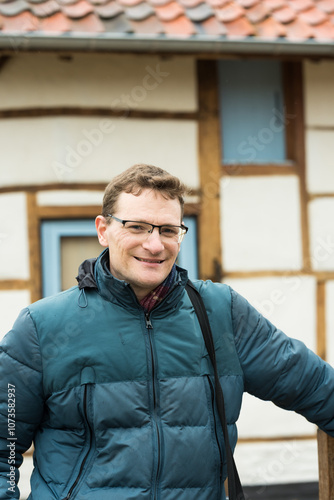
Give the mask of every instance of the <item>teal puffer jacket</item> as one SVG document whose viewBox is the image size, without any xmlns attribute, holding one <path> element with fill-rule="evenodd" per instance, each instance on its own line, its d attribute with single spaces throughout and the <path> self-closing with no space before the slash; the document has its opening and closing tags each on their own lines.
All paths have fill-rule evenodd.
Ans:
<svg viewBox="0 0 334 500">
<path fill-rule="evenodd" d="M 176 284 L 167 297 L 146 317 L 130 287 L 112 277 L 107 267 L 108 253 L 104 252 L 96 262 L 86 261 L 79 272 L 79 286 L 52 297 L 41 300 L 22 311 L 12 330 L 4 339 L 1 346 L 0 363 L 0 499 L 19 498 L 18 490 L 10 484 L 22 460 L 21 454 L 34 442 L 34 470 L 31 481 L 31 500 L 224 500 L 225 456 L 221 429 L 215 408 L 212 371 L 197 318 L 185 289 L 188 273 L 178 268 Z M 238 417 L 244 390 L 264 399 L 270 399 L 283 408 L 293 409 L 334 435 L 334 370 L 311 352 L 300 342 L 288 338 L 265 319 L 242 298 L 225 285 L 197 281 L 196 285 L 205 301 L 214 336 L 219 373 L 225 397 L 227 418 L 231 443 L 235 445 L 237 438 L 235 423 Z M 8 436 L 7 407 L 8 386 L 15 388 L 15 437 Z M 15 466 L 9 464 L 8 442 L 15 448 Z"/>
</svg>

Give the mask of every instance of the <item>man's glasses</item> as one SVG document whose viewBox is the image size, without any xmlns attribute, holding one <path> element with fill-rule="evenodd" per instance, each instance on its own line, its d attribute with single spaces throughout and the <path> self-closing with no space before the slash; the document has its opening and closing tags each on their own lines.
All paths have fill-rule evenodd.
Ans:
<svg viewBox="0 0 334 500">
<path fill-rule="evenodd" d="M 149 234 L 153 233 L 154 228 L 158 228 L 161 239 L 167 241 L 175 241 L 181 243 L 189 228 L 182 224 L 180 226 L 168 225 L 156 225 L 145 222 L 137 221 L 123 220 L 116 217 L 108 213 L 106 217 L 110 217 L 122 224 L 125 229 L 131 234 L 135 236 L 143 238 Z"/>
</svg>

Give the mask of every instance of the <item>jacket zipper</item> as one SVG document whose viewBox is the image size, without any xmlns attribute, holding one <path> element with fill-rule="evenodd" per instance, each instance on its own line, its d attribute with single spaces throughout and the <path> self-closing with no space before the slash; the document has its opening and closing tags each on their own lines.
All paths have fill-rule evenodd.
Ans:
<svg viewBox="0 0 334 500">
<path fill-rule="evenodd" d="M 215 411 L 215 394 L 214 387 L 211 380 L 209 376 L 207 374 L 207 378 L 209 383 L 211 394 L 212 409 L 213 413 L 214 425 L 215 436 L 219 452 L 220 462 L 220 483 L 222 478 L 223 462 L 222 453 L 218 437 L 217 430 L 217 425 Z"/>
<path fill-rule="evenodd" d="M 78 483 L 83 471 L 86 462 L 91 449 L 92 443 L 92 429 L 90 425 L 88 420 L 87 409 L 87 390 L 88 385 L 86 384 L 84 387 L 84 401 L 83 399 L 84 405 L 84 413 L 85 421 L 88 427 L 90 436 L 89 443 L 89 448 L 87 452 L 82 461 L 78 474 L 67 495 L 64 499 L 65 500 L 69 500 L 74 490 Z"/>
<path fill-rule="evenodd" d="M 155 376 L 155 362 L 154 358 L 152 341 L 151 337 L 150 332 L 153 328 L 152 324 L 149 317 L 149 314 L 146 313 L 145 316 L 146 326 L 148 333 L 151 354 L 152 370 L 152 376 L 153 398 L 153 404 L 155 416 L 157 409 L 156 389 Z M 154 499 L 157 500 L 157 491 L 158 481 L 160 473 L 161 458 L 160 445 L 161 444 L 160 431 L 156 419 L 154 419 L 155 427 L 156 427 L 158 450 L 158 457 L 156 474 L 155 478 L 154 493 Z"/>
</svg>

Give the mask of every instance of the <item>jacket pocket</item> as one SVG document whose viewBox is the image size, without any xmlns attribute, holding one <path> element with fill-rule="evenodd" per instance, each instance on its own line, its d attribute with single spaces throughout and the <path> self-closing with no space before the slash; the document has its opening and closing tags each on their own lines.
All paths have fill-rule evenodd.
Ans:
<svg viewBox="0 0 334 500">
<path fill-rule="evenodd" d="M 78 472 L 74 477 L 70 486 L 67 495 L 61 500 L 69 500 L 74 499 L 80 484 L 84 478 L 87 472 L 89 465 L 89 463 L 94 453 L 93 440 L 94 435 L 92 425 L 91 425 L 89 416 L 90 412 L 89 410 L 92 403 L 92 393 L 94 389 L 95 385 L 91 383 L 87 383 L 83 385 L 83 418 L 86 430 L 86 442 L 84 454 L 83 454 Z"/>
</svg>

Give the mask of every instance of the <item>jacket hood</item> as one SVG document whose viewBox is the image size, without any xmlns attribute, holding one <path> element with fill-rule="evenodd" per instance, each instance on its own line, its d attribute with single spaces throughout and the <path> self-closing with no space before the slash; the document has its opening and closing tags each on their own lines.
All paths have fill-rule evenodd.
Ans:
<svg viewBox="0 0 334 500">
<path fill-rule="evenodd" d="M 95 278 L 94 273 L 95 264 L 98 258 L 91 258 L 82 262 L 80 266 L 79 265 L 78 276 L 75 278 L 78 282 L 78 286 L 80 290 L 86 288 L 93 288 L 97 289 L 97 286 Z"/>
</svg>

